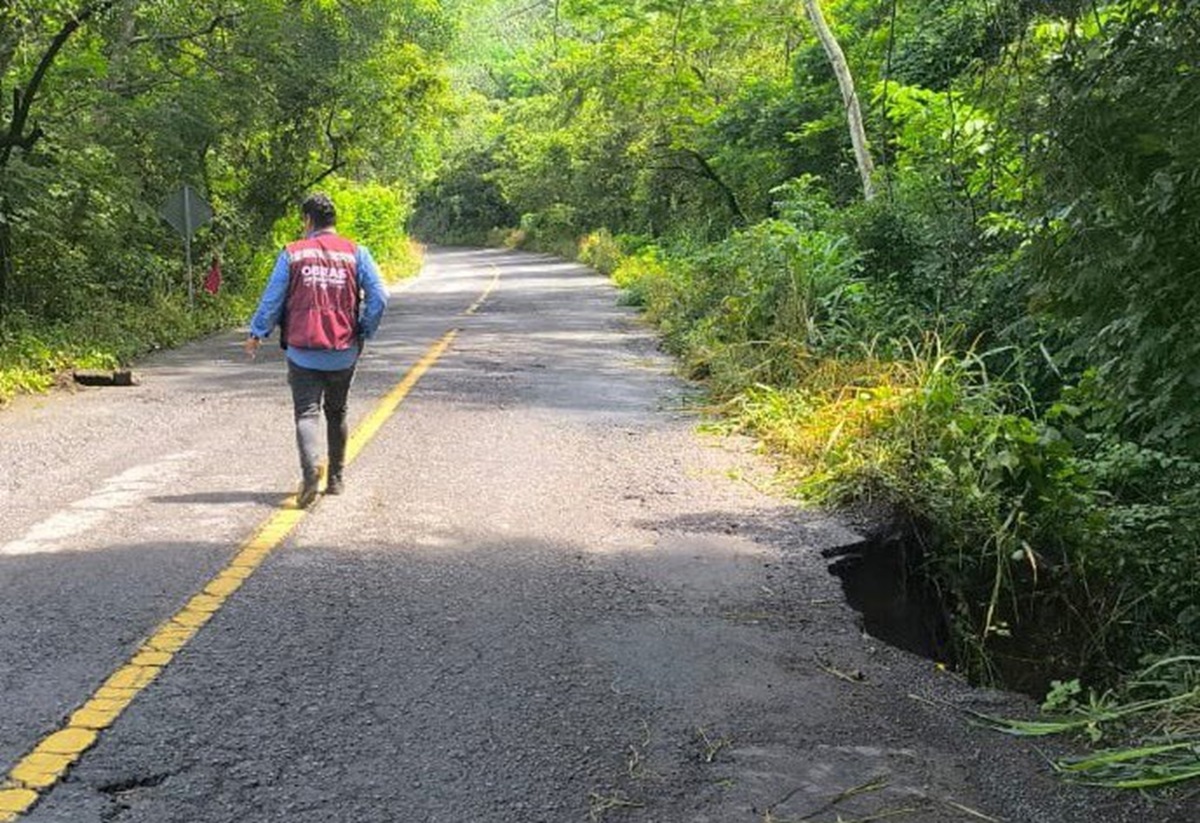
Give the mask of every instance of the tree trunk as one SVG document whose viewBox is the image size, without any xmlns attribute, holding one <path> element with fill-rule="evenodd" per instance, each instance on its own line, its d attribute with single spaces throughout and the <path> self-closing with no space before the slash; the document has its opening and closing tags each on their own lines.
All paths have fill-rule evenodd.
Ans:
<svg viewBox="0 0 1200 823">
<path fill-rule="evenodd" d="M 10 265 L 7 249 L 7 229 L 0 226 L 0 325 L 7 318 L 8 314 L 7 304 L 8 276 Z"/>
<path fill-rule="evenodd" d="M 822 13 L 818 0 L 803 0 L 806 10 L 832 66 L 838 82 L 846 109 L 850 132 L 858 169 L 862 180 L 865 199 L 869 201 L 875 196 L 874 181 L 874 166 L 866 138 L 861 110 L 854 84 L 844 53 Z"/>
<path fill-rule="evenodd" d="M 91 18 L 108 10 L 118 0 L 88 0 L 77 12 L 63 23 L 44 51 L 24 87 L 14 86 L 12 90 L 12 112 L 8 119 L 7 129 L 0 133 L 0 320 L 8 312 L 15 271 L 11 222 L 11 206 L 4 185 L 6 171 L 14 149 L 19 148 L 28 153 L 42 136 L 42 130 L 34 123 L 30 125 L 30 116 L 36 97 L 49 70 L 68 40 Z M 0 68 L 6 69 L 20 41 L 20 34 L 13 29 L 16 19 L 12 4 L 0 0 Z"/>
<path fill-rule="evenodd" d="M 117 0 L 92 0 L 83 6 L 61 26 L 42 55 L 25 87 L 13 87 L 13 109 L 6 134 L 0 134 L 0 171 L 6 167 L 14 148 L 21 148 L 27 153 L 42 136 L 41 129 L 35 125 L 29 133 L 25 131 L 36 96 L 46 75 L 59 53 L 71 36 L 91 18 L 108 10 Z"/>
<path fill-rule="evenodd" d="M 0 321 L 4 320 L 9 313 L 9 293 L 14 265 L 9 211 L 7 198 L 0 198 Z"/>
</svg>

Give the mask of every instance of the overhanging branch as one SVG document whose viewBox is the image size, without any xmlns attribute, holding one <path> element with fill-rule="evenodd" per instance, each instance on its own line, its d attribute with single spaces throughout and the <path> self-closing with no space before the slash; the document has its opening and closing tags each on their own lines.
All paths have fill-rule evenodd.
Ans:
<svg viewBox="0 0 1200 823">
<path fill-rule="evenodd" d="M 5 166 L 10 158 L 13 148 L 21 148 L 27 152 L 44 134 L 36 125 L 26 133 L 26 129 L 33 103 L 49 69 L 70 37 L 91 18 L 111 8 L 116 0 L 95 0 L 86 4 L 74 15 L 63 24 L 40 59 L 29 81 L 23 89 L 15 88 L 13 94 L 13 111 L 7 132 L 0 136 L 0 167 Z"/>
<path fill-rule="evenodd" d="M 739 224 L 745 224 L 747 219 L 735 193 L 729 185 L 723 180 L 710 163 L 700 152 L 690 148 L 681 150 L 698 164 L 700 175 L 714 183 L 722 193 L 728 207 Z"/>
<path fill-rule="evenodd" d="M 130 46 L 148 43 L 176 43 L 182 41 L 193 40 L 213 34 L 220 28 L 231 28 L 238 18 L 242 16 L 242 12 L 232 12 L 225 14 L 218 15 L 211 20 L 207 26 L 197 30 L 179 34 L 168 35 L 164 34 L 142 35 L 131 38 L 129 42 Z"/>
</svg>

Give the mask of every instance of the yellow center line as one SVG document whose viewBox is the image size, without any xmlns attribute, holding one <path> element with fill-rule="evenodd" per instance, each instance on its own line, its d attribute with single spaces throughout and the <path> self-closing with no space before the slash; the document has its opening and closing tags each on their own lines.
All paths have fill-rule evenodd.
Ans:
<svg viewBox="0 0 1200 823">
<path fill-rule="evenodd" d="M 467 316 L 471 316 L 476 314 L 486 301 L 498 283 L 500 276 L 500 269 L 494 264 L 490 264 L 493 271 L 493 277 L 489 284 L 479 298 L 467 309 L 462 313 Z"/>
<path fill-rule="evenodd" d="M 31 809 L 44 794 L 51 789 L 97 740 L 100 732 L 110 727 L 141 691 L 147 687 L 265 560 L 286 539 L 307 513 L 296 506 L 292 496 L 261 525 L 227 565 L 177 613 L 159 627 L 121 668 L 112 674 L 56 731 L 43 739 L 12 768 L 0 786 L 0 823 L 10 823 Z M 440 337 L 358 426 L 348 440 L 346 461 L 349 465 L 375 436 L 420 379 L 440 359 L 459 333 L 457 327 Z M 481 296 L 463 314 L 475 315 L 497 284 L 501 272 L 494 265 L 495 275 Z"/>
</svg>

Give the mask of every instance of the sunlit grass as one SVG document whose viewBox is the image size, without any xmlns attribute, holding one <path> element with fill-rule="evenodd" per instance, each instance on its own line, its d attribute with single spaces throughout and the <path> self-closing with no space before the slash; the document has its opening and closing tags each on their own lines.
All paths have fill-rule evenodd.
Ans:
<svg viewBox="0 0 1200 823">
<path fill-rule="evenodd" d="M 114 369 L 147 352 L 170 347 L 234 324 L 249 316 L 251 306 L 246 297 L 224 293 L 220 298 L 201 297 L 195 310 L 188 310 L 185 299 L 157 297 L 145 305 L 110 302 L 96 305 L 88 314 L 73 321 L 43 326 L 27 321 L 12 321 L 7 328 L 0 329 L 0 404 L 19 394 L 41 393 L 53 387 L 60 376 L 79 369 Z"/>
<path fill-rule="evenodd" d="M 819 362 L 800 387 L 778 388 L 758 384 L 738 394 L 724 408 L 755 434 L 781 459 L 800 496 L 824 502 L 840 502 L 848 496 L 869 496 L 880 477 L 894 468 L 906 456 L 897 450 L 888 433 L 895 431 L 906 407 L 914 401 L 920 378 L 904 364 L 877 360 L 830 360 Z"/>
</svg>

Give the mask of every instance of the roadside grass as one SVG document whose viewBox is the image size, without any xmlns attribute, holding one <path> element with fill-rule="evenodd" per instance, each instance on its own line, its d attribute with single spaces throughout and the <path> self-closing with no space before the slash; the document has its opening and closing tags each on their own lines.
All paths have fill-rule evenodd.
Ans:
<svg viewBox="0 0 1200 823">
<path fill-rule="evenodd" d="M 819 358 L 796 384 L 779 387 L 756 383 L 736 393 L 720 407 L 739 427 L 760 439 L 779 462 L 797 498 L 828 507 L 876 500 L 897 508 L 921 528 L 925 571 L 932 577 L 953 614 L 955 657 L 975 680 L 989 682 L 999 679 L 989 652 L 994 645 L 1024 630 L 1027 617 L 1038 610 L 1037 589 L 1027 584 L 1031 575 L 1049 584 L 1075 565 L 1083 533 L 1069 530 L 1087 526 L 1090 500 L 1083 485 L 1074 485 L 1070 449 L 1047 424 L 1035 417 L 1017 390 L 989 373 L 988 356 L 960 351 L 932 336 L 920 347 L 910 347 L 908 358 Z M 1057 519 L 1069 513 L 1066 526 Z"/>
<path fill-rule="evenodd" d="M 780 459 L 799 496 L 832 503 L 881 492 L 882 475 L 899 471 L 904 456 L 879 435 L 896 425 L 898 417 L 919 387 L 918 377 L 902 364 L 869 359 L 861 361 L 828 360 L 816 364 L 802 386 L 776 387 L 764 384 L 753 384 L 714 408 L 734 425 L 753 433 Z"/>
<path fill-rule="evenodd" d="M 241 322 L 250 310 L 248 301 L 236 296 L 224 295 L 219 298 L 199 294 L 196 309 L 189 312 L 185 300 L 176 298 L 156 298 L 146 305 L 110 302 L 96 307 L 81 319 L 52 325 L 38 324 L 24 318 L 10 318 L 0 330 L 0 405 L 7 403 L 16 395 L 46 392 L 74 369 L 113 369 L 151 351 L 172 347 Z"/>
</svg>

